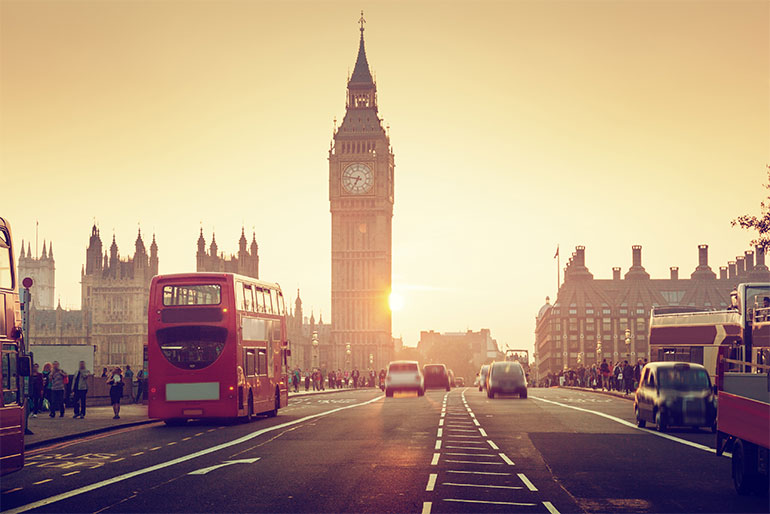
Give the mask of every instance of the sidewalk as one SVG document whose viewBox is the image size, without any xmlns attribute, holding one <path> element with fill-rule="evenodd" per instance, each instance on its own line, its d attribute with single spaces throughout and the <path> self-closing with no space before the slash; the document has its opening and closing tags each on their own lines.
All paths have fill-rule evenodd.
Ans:
<svg viewBox="0 0 770 514">
<path fill-rule="evenodd" d="M 622 392 L 614 391 L 606 391 L 599 388 L 595 389 L 582 387 L 572 386 L 556 386 L 560 388 L 575 390 L 600 394 L 602 394 L 632 401 L 634 400 L 634 390 L 627 395 Z"/>
<path fill-rule="evenodd" d="M 55 418 L 50 418 L 48 412 L 39 413 L 37 418 L 29 417 L 28 427 L 35 435 L 25 435 L 25 447 L 29 449 L 47 443 L 70 439 L 123 427 L 152 422 L 148 419 L 147 406 L 139 404 L 121 405 L 120 420 L 113 420 L 114 413 L 111 406 L 104 406 L 88 407 L 85 419 L 73 419 L 73 408 L 66 409 L 64 417 L 59 417 L 58 412 Z"/>
<path fill-rule="evenodd" d="M 64 417 L 50 418 L 48 412 L 39 413 L 37 418 L 29 417 L 28 427 L 35 435 L 25 435 L 25 449 L 31 449 L 46 444 L 136 425 L 157 422 L 148 418 L 148 405 L 136 404 L 121 405 L 120 420 L 112 420 L 114 414 L 111 406 L 88 406 L 85 419 L 73 419 L 73 409 L 69 408 L 65 411 Z M 299 393 L 289 392 L 289 398 L 336 393 L 357 390 L 357 389 L 328 389 L 321 391 L 305 391 L 301 389 Z M 360 388 L 358 390 L 367 390 Z"/>
</svg>

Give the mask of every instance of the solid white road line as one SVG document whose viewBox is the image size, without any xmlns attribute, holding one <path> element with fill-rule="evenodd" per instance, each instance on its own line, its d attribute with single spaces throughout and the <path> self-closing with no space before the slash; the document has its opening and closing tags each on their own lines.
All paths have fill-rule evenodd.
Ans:
<svg viewBox="0 0 770 514">
<path fill-rule="evenodd" d="M 444 453 L 447 455 L 460 456 L 470 456 L 489 457 L 494 457 L 494 454 L 483 454 L 465 453 L 449 452 Z"/>
<path fill-rule="evenodd" d="M 494 485 L 476 484 L 472 484 L 454 483 L 449 482 L 440 484 L 446 486 L 469 487 L 489 488 L 508 489 L 523 489 L 523 487 L 517 486 L 504 486 Z"/>
<path fill-rule="evenodd" d="M 601 412 L 574 406 L 538 397 L 531 397 L 537 400 L 572 409 L 579 411 L 593 414 L 610 420 L 620 424 L 637 430 L 647 434 L 653 435 L 695 448 L 711 453 L 716 453 L 716 449 L 697 443 L 676 437 L 668 434 L 641 428 L 636 426 L 636 424 L 608 414 Z M 731 457 L 730 453 L 724 451 L 723 456 L 727 457 Z"/>
<path fill-rule="evenodd" d="M 435 448 L 433 449 L 439 450 L 441 448 L 442 442 L 441 440 L 437 440 L 435 444 Z"/>
<path fill-rule="evenodd" d="M 493 441 L 489 440 L 485 441 L 490 445 L 491 448 L 495 450 L 499 450 L 499 448 Z"/>
<path fill-rule="evenodd" d="M 501 452 L 499 455 L 507 464 L 513 466 L 514 464 L 514 463 L 506 454 Z"/>
<path fill-rule="evenodd" d="M 477 471 L 455 470 L 448 470 L 447 473 L 468 474 L 490 475 L 501 476 L 508 476 L 512 473 L 498 472 L 487 472 Z"/>
<path fill-rule="evenodd" d="M 437 465 L 439 461 L 440 455 L 440 453 L 434 453 L 431 461 L 431 465 Z"/>
<path fill-rule="evenodd" d="M 451 449 L 460 449 L 469 450 L 484 451 L 487 449 L 484 447 L 479 447 L 459 446 L 448 445 L 444 448 Z"/>
<path fill-rule="evenodd" d="M 482 436 L 487 437 L 487 434 L 483 428 L 478 428 L 479 432 Z"/>
<path fill-rule="evenodd" d="M 525 475 L 524 473 L 517 473 L 518 476 L 527 487 L 530 491 L 539 491 Z"/>
<path fill-rule="evenodd" d="M 447 429 L 451 432 L 466 432 L 475 433 L 476 431 L 475 429 L 471 429 L 453 428 L 449 428 Z"/>
<path fill-rule="evenodd" d="M 451 499 L 447 498 L 442 500 L 444 501 L 470 503 L 489 504 L 500 505 L 523 506 L 535 506 L 538 504 L 532 503 L 523 503 L 511 502 L 493 501 L 479 500 L 457 499 Z"/>
<path fill-rule="evenodd" d="M 464 438 L 480 438 L 481 436 L 473 434 L 469 434 L 465 433 L 462 434 L 458 433 L 453 433 L 452 432 L 451 437 Z"/>
<path fill-rule="evenodd" d="M 145 474 L 181 463 L 231 447 L 238 445 L 267 433 L 279 430 L 311 420 L 345 410 L 370 404 L 381 400 L 384 396 L 380 396 L 361 403 L 345 406 L 314 414 L 298 419 L 257 430 L 239 438 L 170 460 L 94 483 L 75 489 L 4 511 L 4 514 L 15 514 L 38 508 L 92 491 Z"/>
<path fill-rule="evenodd" d="M 543 504 L 549 512 L 551 514 L 560 514 L 560 512 L 554 507 L 552 503 L 548 501 L 544 501 Z"/>
<path fill-rule="evenodd" d="M 423 503 L 422 514 L 429 514 L 431 513 L 432 503 L 433 502 L 425 502 Z"/>
<path fill-rule="evenodd" d="M 434 490 L 435 485 L 437 478 L 437 474 L 433 473 L 432 473 L 430 474 L 429 475 L 429 479 L 425 490 L 429 492 Z"/>
<path fill-rule="evenodd" d="M 473 464 L 494 465 L 501 465 L 503 464 L 499 462 L 477 461 L 470 461 L 452 460 L 448 460 L 447 458 L 446 462 L 455 463 Z"/>
</svg>

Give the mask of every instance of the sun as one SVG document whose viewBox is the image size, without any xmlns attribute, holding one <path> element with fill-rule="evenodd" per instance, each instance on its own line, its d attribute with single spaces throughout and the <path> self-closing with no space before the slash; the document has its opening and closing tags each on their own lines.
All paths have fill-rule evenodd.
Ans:
<svg viewBox="0 0 770 514">
<path fill-rule="evenodd" d="M 389 302 L 390 308 L 393 312 L 402 310 L 404 306 L 404 298 L 399 294 L 395 292 L 391 292 L 389 298 Z"/>
</svg>

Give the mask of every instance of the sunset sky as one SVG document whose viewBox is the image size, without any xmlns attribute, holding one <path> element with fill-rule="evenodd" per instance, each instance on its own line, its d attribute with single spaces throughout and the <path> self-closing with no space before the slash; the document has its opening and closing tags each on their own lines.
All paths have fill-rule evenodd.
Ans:
<svg viewBox="0 0 770 514">
<path fill-rule="evenodd" d="M 107 244 L 115 232 L 121 255 L 132 254 L 138 226 L 149 240 L 156 233 L 162 272 L 194 271 L 197 234 L 202 226 L 208 244 L 215 229 L 220 250 L 235 253 L 242 226 L 258 236 L 262 279 L 279 282 L 293 299 L 299 286 L 306 308 L 330 321 L 330 225 L 327 158 L 334 119 L 344 115 L 346 80 L 357 56 L 359 10 L 365 9 L 367 55 L 378 85 L 380 113 L 389 127 L 397 164 L 393 235 L 393 283 L 405 306 L 393 316 L 393 335 L 415 346 L 421 330 L 456 331 L 489 327 L 497 340 L 515 347 L 532 346 L 535 314 L 546 296 L 556 294 L 555 246 L 561 245 L 562 266 L 576 244 L 585 244 L 587 265 L 597 278 L 610 278 L 612 266 L 630 267 L 632 244 L 643 244 L 643 263 L 653 277 L 666 278 L 671 265 L 688 277 L 697 264 L 697 244 L 708 243 L 713 269 L 747 249 L 751 234 L 729 226 L 732 217 L 759 210 L 770 154 L 770 1 L 427 2 L 77 1 L 48 2 L 3 0 L 0 4 L 0 215 L 12 221 L 16 242 L 34 240 L 37 219 L 42 240 L 53 240 L 57 271 L 57 294 L 65 307 L 80 307 L 80 270 L 94 217 Z"/>
</svg>

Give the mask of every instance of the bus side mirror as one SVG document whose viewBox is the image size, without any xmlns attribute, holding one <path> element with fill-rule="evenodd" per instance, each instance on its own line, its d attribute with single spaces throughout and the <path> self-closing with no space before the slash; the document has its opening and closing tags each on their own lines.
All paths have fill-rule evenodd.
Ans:
<svg viewBox="0 0 770 514">
<path fill-rule="evenodd" d="M 31 376 L 31 372 L 32 364 L 30 356 L 19 356 L 17 362 L 17 374 L 23 377 L 27 377 Z"/>
</svg>

